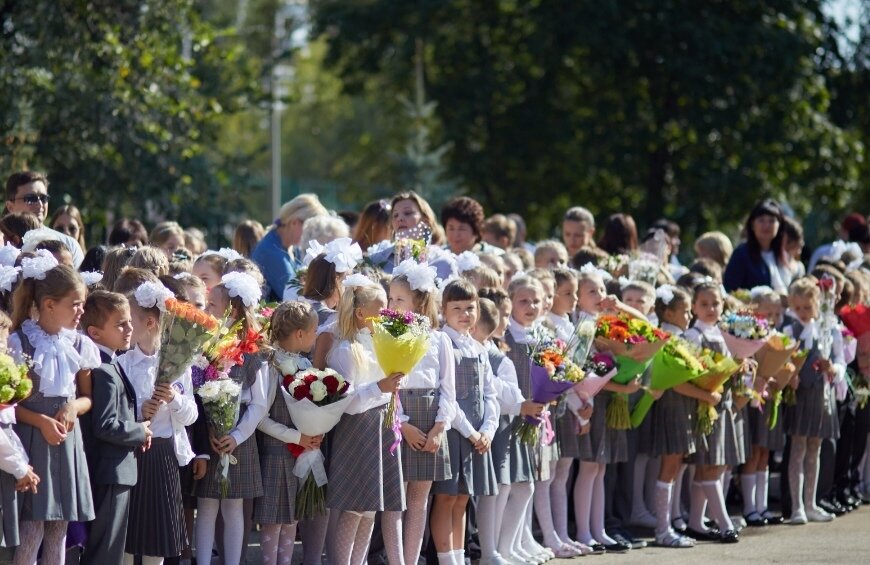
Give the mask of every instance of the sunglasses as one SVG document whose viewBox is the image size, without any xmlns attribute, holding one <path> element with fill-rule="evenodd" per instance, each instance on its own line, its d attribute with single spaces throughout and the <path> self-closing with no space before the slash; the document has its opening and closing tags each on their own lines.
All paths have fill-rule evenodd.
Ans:
<svg viewBox="0 0 870 565">
<path fill-rule="evenodd" d="M 49 202 L 49 194 L 40 194 L 32 193 L 27 195 L 20 197 L 15 198 L 14 200 L 19 200 L 23 201 L 27 205 L 34 205 L 38 203 L 45 204 Z"/>
</svg>

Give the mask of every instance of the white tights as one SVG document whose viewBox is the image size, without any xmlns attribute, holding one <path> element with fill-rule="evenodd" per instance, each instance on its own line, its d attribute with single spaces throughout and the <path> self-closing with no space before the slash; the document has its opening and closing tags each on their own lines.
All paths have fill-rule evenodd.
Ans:
<svg viewBox="0 0 870 565">
<path fill-rule="evenodd" d="M 335 546 L 332 552 L 334 556 L 334 565 L 364 565 L 367 560 L 368 550 L 374 525 L 375 512 L 366 512 L 362 513 L 345 511 L 332 511 L 337 515 L 335 519 Z"/>
<path fill-rule="evenodd" d="M 215 526 L 218 514 L 220 512 L 224 525 L 224 546 L 223 564 L 228 565 L 236 565 L 240 562 L 244 535 L 244 499 L 223 499 L 197 498 L 196 540 L 196 553 L 199 560 L 206 559 L 210 560 L 215 539 Z"/>
<path fill-rule="evenodd" d="M 569 458 L 561 458 L 557 461 L 553 481 L 550 488 L 550 499 L 553 515 L 553 522 L 555 534 L 562 543 L 571 543 L 571 539 L 568 533 L 568 483 L 574 459 Z M 547 541 L 547 533 L 544 532 L 545 545 Z"/>
<path fill-rule="evenodd" d="M 544 537 L 544 544 L 553 550 L 557 550 L 561 547 L 562 543 L 556 536 L 553 515 L 553 510 L 551 500 L 551 487 L 556 477 L 557 467 L 557 461 L 551 461 L 549 477 L 547 480 L 537 481 L 535 486 L 534 499 L 534 512 L 536 516 Z"/>
<path fill-rule="evenodd" d="M 803 436 L 791 436 L 791 448 L 788 472 L 793 514 L 805 510 L 818 511 L 819 509 L 816 503 L 816 497 L 821 443 L 821 439 Z"/>
<path fill-rule="evenodd" d="M 530 481 L 529 482 L 515 483 L 510 486 L 504 510 L 501 514 L 502 520 L 498 543 L 498 551 L 505 559 L 509 559 L 515 553 L 514 549 L 519 545 L 522 538 L 522 531 L 525 525 L 525 517 L 533 496 L 533 485 Z"/>
<path fill-rule="evenodd" d="M 602 544 L 610 545 L 617 543 L 605 533 L 604 523 L 605 505 L 605 499 L 604 478 L 606 470 L 606 465 L 592 462 L 580 461 L 580 470 L 575 487 L 574 496 L 575 513 L 577 526 L 577 540 L 581 543 L 588 545 Z"/>
<path fill-rule="evenodd" d="M 418 561 L 425 532 L 428 513 L 429 493 L 432 485 L 432 481 L 413 481 L 406 483 L 406 491 L 407 509 L 404 513 L 397 511 L 387 511 L 382 513 L 381 524 L 386 549 L 390 565 L 415 565 Z"/>
<path fill-rule="evenodd" d="M 20 544 L 14 553 L 13 565 L 36 565 L 40 546 L 44 547 L 41 560 L 42 565 L 63 565 L 65 561 L 66 545 L 66 536 L 68 521 L 20 521 Z"/>
<path fill-rule="evenodd" d="M 262 526 L 261 542 L 264 565 L 291 565 L 294 549 L 297 525 L 295 522 L 291 524 L 270 524 Z"/>
</svg>

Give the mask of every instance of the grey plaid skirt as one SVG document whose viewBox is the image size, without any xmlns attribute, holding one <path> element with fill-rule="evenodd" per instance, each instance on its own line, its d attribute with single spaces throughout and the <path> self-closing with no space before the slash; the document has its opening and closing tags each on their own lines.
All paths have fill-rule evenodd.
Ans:
<svg viewBox="0 0 870 565">
<path fill-rule="evenodd" d="M 447 432 L 447 441 L 450 452 L 451 478 L 435 482 L 432 487 L 432 494 L 484 496 L 493 496 L 498 494 L 497 479 L 493 463 L 491 450 L 481 454 L 477 452 L 469 440 L 461 435 L 457 430 L 452 429 Z"/>
<path fill-rule="evenodd" d="M 653 457 L 678 454 L 687 455 L 693 454 L 696 450 L 694 429 L 697 401 L 671 390 L 666 390 L 660 399 L 654 402 L 641 427 L 641 442 L 639 447 L 640 453 L 645 453 Z"/>
<path fill-rule="evenodd" d="M 511 420 L 509 450 L 510 474 L 510 483 L 532 482 L 539 480 L 540 476 L 539 469 L 539 453 L 534 447 L 522 442 L 517 434 L 513 432 L 513 427 L 522 416 L 519 416 Z"/>
<path fill-rule="evenodd" d="M 272 446 L 260 448 L 260 467 L 262 476 L 264 495 L 254 500 L 253 522 L 261 524 L 290 524 L 296 521 L 295 513 L 296 495 L 299 485 L 299 481 L 293 472 L 296 460 L 285 446 Z"/>
<path fill-rule="evenodd" d="M 606 423 L 606 415 L 607 407 L 614 393 L 602 391 L 595 398 L 589 433 L 579 436 L 580 452 L 580 460 L 603 464 L 620 463 L 628 461 L 628 444 L 626 430 L 618 430 L 608 427 Z"/>
<path fill-rule="evenodd" d="M 799 387 L 796 392 L 796 404 L 785 408 L 785 428 L 786 434 L 790 435 L 828 439 L 839 439 L 839 424 L 834 391 L 830 384 L 824 383 L 820 386 L 814 387 Z"/>
<path fill-rule="evenodd" d="M 774 408 L 774 402 L 768 401 L 763 405 L 762 410 L 749 408 L 748 419 L 751 439 L 750 440 L 751 446 L 758 446 L 773 451 L 782 451 L 785 446 L 784 409 L 785 407 L 781 405 L 777 409 L 780 413 L 774 428 L 770 430 L 769 423 L 769 419 Z"/>
<path fill-rule="evenodd" d="M 505 485 L 511 484 L 510 457 L 509 453 L 511 438 L 511 418 L 508 416 L 500 416 L 499 421 L 499 425 L 494 435 L 491 446 L 491 450 L 494 470 L 498 484 Z"/>
<path fill-rule="evenodd" d="M 571 410 L 560 406 L 559 414 L 564 408 L 564 413 L 556 417 L 554 424 L 556 438 L 559 448 L 560 457 L 565 458 L 580 458 L 580 449 L 578 429 L 578 421 Z"/>
<path fill-rule="evenodd" d="M 360 414 L 344 414 L 331 435 L 329 472 L 329 483 L 327 487 L 327 507 L 334 510 L 359 512 L 378 511 L 404 511 L 406 507 L 401 460 L 401 445 L 393 455 L 388 451 L 394 439 L 392 430 L 384 428 L 387 405 L 370 409 Z"/>
<path fill-rule="evenodd" d="M 235 448 L 232 454 L 238 462 L 229 466 L 228 479 L 229 483 L 226 495 L 222 496 L 218 465 L 221 457 L 214 453 L 210 453 L 206 475 L 196 483 L 196 496 L 200 498 L 254 499 L 263 496 L 264 492 L 260 464 L 260 459 L 257 447 L 256 432 Z M 240 420 L 244 412 L 244 404 L 239 415 Z"/>
<path fill-rule="evenodd" d="M 713 426 L 712 432 L 708 435 L 696 433 L 696 451 L 692 459 L 693 464 L 700 465 L 736 466 L 744 463 L 746 456 L 744 447 L 745 441 L 735 421 L 734 410 L 732 404 L 730 391 L 727 391 L 716 408 L 719 416 Z"/>
<path fill-rule="evenodd" d="M 442 439 L 439 450 L 435 453 L 415 451 L 403 442 L 401 456 L 404 481 L 442 481 L 451 477 L 450 459 L 451 455 L 446 434 L 442 433 Z M 399 394 L 403 412 L 409 419 L 408 423 L 418 428 L 425 434 L 434 426 L 439 406 L 440 394 L 439 389 L 400 389 Z"/>
</svg>

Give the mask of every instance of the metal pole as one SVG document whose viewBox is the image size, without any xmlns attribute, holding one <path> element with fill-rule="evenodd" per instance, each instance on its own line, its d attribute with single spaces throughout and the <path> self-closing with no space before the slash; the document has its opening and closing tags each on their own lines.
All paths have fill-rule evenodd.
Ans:
<svg viewBox="0 0 870 565">
<path fill-rule="evenodd" d="M 281 142 L 281 122 L 282 104 L 278 96 L 278 89 L 273 88 L 273 98 L 271 122 L 271 170 L 272 174 L 271 193 L 271 206 L 272 220 L 277 220 L 282 203 L 282 175 Z M 279 78 L 273 75 L 273 81 Z"/>
</svg>

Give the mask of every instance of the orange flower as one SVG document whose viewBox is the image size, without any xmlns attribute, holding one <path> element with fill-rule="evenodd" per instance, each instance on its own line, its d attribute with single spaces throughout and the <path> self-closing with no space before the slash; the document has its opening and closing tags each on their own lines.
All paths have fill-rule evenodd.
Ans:
<svg viewBox="0 0 870 565">
<path fill-rule="evenodd" d="M 629 333 L 627 329 L 623 327 L 619 326 L 613 326 L 610 331 L 608 338 L 616 341 L 623 342 L 628 339 Z"/>
</svg>

